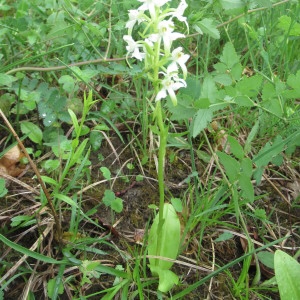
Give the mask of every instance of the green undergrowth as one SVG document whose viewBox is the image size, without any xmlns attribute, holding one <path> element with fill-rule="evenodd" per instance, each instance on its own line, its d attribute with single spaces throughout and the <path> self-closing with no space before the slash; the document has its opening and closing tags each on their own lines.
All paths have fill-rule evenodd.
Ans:
<svg viewBox="0 0 300 300">
<path fill-rule="evenodd" d="M 14 181 L 9 180 L 10 169 L 0 163 L 0 213 L 0 299 L 11 299 L 21 295 L 25 299 L 198 299 L 206 299 L 208 294 L 225 299 L 280 299 L 291 299 L 285 290 L 295 288 L 294 295 L 299 293 L 287 270 L 278 260 L 282 256 L 290 264 L 299 258 L 299 222 L 300 70 L 300 7 L 298 1 L 187 0 L 188 7 L 185 12 L 190 31 L 181 24 L 175 24 L 186 36 L 175 43 L 191 56 L 188 61 L 187 87 L 177 93 L 177 106 L 169 99 L 162 104 L 168 131 L 165 165 L 165 199 L 175 208 L 181 224 L 180 251 L 171 271 L 178 276 L 178 282 L 168 293 L 158 291 L 159 279 L 150 273 L 148 256 L 148 230 L 158 214 L 157 155 L 159 140 L 152 124 L 154 104 L 152 84 L 139 61 L 126 56 L 126 45 L 122 38 L 127 32 L 128 10 L 137 8 L 141 3 L 136 1 L 0 1 L 0 158 L 17 143 L 16 133 L 39 171 L 34 173 L 27 158 L 12 164 L 12 168 L 28 166 L 25 173 Z M 290 274 L 299 274 L 299 268 L 293 267 Z M 285 277 L 278 275 L 281 269 L 287 273 Z M 160 259 L 160 264 L 171 264 Z"/>
</svg>

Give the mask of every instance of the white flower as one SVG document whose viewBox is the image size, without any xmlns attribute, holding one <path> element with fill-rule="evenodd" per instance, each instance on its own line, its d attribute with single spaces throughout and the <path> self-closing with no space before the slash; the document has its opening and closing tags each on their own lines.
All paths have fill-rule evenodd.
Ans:
<svg viewBox="0 0 300 300">
<path fill-rule="evenodd" d="M 185 10 L 188 6 L 185 0 L 181 0 L 181 1 L 178 7 L 172 12 L 167 14 L 172 16 L 172 18 L 176 17 L 178 20 L 185 23 L 188 29 L 188 24 L 186 20 L 186 17 L 183 16 L 183 14 Z"/>
<path fill-rule="evenodd" d="M 126 51 L 127 49 L 128 54 L 132 53 L 132 57 L 134 57 L 139 60 L 143 60 L 145 56 L 145 53 L 141 52 L 140 52 L 139 48 L 144 46 L 134 41 L 132 37 L 130 35 L 126 35 L 122 38 L 127 42 L 128 46 L 126 46 Z"/>
<path fill-rule="evenodd" d="M 166 77 L 161 81 L 162 89 L 158 92 L 155 100 L 158 101 L 162 99 L 167 97 L 168 93 L 173 103 L 173 105 L 177 105 L 177 98 L 175 92 L 176 91 L 181 88 L 186 86 L 186 82 L 178 77 L 177 74 L 172 74 L 161 72 L 159 73 L 162 74 Z"/>
<path fill-rule="evenodd" d="M 144 11 L 142 10 L 129 10 L 129 20 L 126 24 L 126 28 L 128 28 L 130 33 L 131 33 L 132 29 L 136 23 L 137 22 L 139 24 L 144 21 L 146 20 L 144 16 Z"/>
<path fill-rule="evenodd" d="M 138 0 L 138 1 L 143 3 L 138 9 L 138 10 L 142 10 L 144 11 L 149 10 L 150 15 L 153 21 L 154 20 L 156 19 L 156 7 L 160 7 L 172 0 Z"/>
<path fill-rule="evenodd" d="M 183 53 L 182 51 L 182 47 L 177 47 L 179 48 L 174 49 L 171 54 L 172 58 L 172 62 L 171 63 L 167 68 L 167 72 L 170 74 L 178 71 L 178 64 L 181 68 L 183 73 L 183 77 L 186 78 L 187 74 L 187 69 L 185 64 L 189 58 L 189 55 Z"/>
<path fill-rule="evenodd" d="M 158 34 L 153 34 L 149 36 L 149 39 L 154 42 L 156 42 L 161 38 L 163 39 L 165 54 L 167 57 L 170 53 L 170 49 L 173 41 L 179 38 L 184 37 L 184 35 L 180 33 L 174 32 L 174 25 L 173 21 L 169 20 L 164 20 L 158 23 Z"/>
</svg>

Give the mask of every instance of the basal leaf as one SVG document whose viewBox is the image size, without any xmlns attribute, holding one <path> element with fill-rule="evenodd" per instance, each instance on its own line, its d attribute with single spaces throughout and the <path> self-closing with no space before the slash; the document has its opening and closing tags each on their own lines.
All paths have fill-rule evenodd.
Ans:
<svg viewBox="0 0 300 300">
<path fill-rule="evenodd" d="M 162 292 L 162 293 L 166 293 L 171 290 L 173 286 L 178 284 L 179 280 L 178 276 L 173 272 L 169 270 L 162 269 L 159 267 L 155 266 L 151 266 L 150 268 L 152 273 L 154 273 L 158 275 L 159 277 L 159 283 L 158 290 Z"/>
<path fill-rule="evenodd" d="M 299 283 L 300 273 L 300 264 L 292 257 L 286 253 L 280 250 L 275 251 L 274 262 L 276 280 L 278 285 L 281 300 L 300 299 L 300 287 Z"/>
<path fill-rule="evenodd" d="M 164 209 L 163 214 L 164 222 L 161 231 L 161 240 L 159 240 L 158 234 L 159 213 L 155 218 L 151 227 L 149 235 L 148 246 L 148 254 L 152 256 L 160 256 L 169 259 L 176 259 L 178 253 L 180 242 L 180 222 L 175 210 L 173 206 L 168 203 L 164 203 Z M 158 267 L 163 270 L 167 270 L 170 269 L 174 262 L 160 259 L 149 258 L 150 266 Z M 158 248 L 158 244 L 160 244 L 160 253 L 157 252 Z M 158 274 L 153 273 L 157 276 Z"/>
</svg>

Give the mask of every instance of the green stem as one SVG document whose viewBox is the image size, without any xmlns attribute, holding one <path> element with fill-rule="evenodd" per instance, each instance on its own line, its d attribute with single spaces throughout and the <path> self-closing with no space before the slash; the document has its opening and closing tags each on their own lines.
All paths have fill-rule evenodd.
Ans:
<svg viewBox="0 0 300 300">
<path fill-rule="evenodd" d="M 165 186 L 164 179 L 164 171 L 166 151 L 167 141 L 168 129 L 164 123 L 162 105 L 160 100 L 156 104 L 156 113 L 157 123 L 159 130 L 159 142 L 158 165 L 158 173 L 159 195 L 159 222 L 157 230 L 157 239 L 158 243 L 157 244 L 156 255 L 160 255 L 161 249 L 162 229 L 164 221 L 163 215 L 164 209 L 164 204 L 165 194 L 164 190 Z M 156 260 L 157 265 L 159 260 Z"/>
<path fill-rule="evenodd" d="M 156 255 L 159 256 L 161 251 L 162 229 L 164 221 L 163 215 L 164 209 L 164 199 L 165 194 L 164 189 L 164 170 L 166 150 L 167 141 L 168 129 L 165 125 L 164 115 L 161 101 L 157 101 L 154 113 L 159 134 L 159 140 L 158 163 L 158 173 L 159 195 L 159 222 L 157 230 L 157 244 Z M 155 95 L 157 95 L 159 88 L 158 81 L 159 83 L 159 71 L 160 49 L 160 40 L 154 46 L 153 69 L 153 80 Z M 156 266 L 160 260 L 156 260 L 155 262 Z"/>
</svg>

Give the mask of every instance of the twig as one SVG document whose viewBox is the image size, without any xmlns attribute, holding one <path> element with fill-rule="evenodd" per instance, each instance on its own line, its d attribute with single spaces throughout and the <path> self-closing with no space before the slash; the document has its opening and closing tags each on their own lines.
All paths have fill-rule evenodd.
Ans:
<svg viewBox="0 0 300 300">
<path fill-rule="evenodd" d="M 60 224 L 59 219 L 52 202 L 50 194 L 45 185 L 42 179 L 39 171 L 35 164 L 29 155 L 24 145 L 13 128 L 1 109 L 0 110 L 0 114 L 5 123 L 17 141 L 21 149 L 28 160 L 29 163 L 37 177 L 38 180 L 45 195 L 54 218 L 57 232 L 57 236 L 60 242 L 61 237 L 61 233 L 62 233 Z"/>
<path fill-rule="evenodd" d="M 6 75 L 22 71 L 37 71 L 42 72 L 55 71 L 62 70 L 75 66 L 79 66 L 91 64 L 96 64 L 108 62 L 122 61 L 127 59 L 124 57 L 120 57 L 122 58 L 118 58 L 104 59 L 103 58 L 99 59 L 84 61 L 74 63 L 67 65 L 56 66 L 50 67 L 41 67 L 27 66 L 13 69 L 5 73 L 8 74 Z"/>
</svg>

